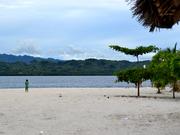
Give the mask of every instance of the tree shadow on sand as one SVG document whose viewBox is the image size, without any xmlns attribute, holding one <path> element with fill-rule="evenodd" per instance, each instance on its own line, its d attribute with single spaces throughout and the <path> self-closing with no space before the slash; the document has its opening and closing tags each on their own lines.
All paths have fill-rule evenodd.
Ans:
<svg viewBox="0 0 180 135">
<path fill-rule="evenodd" d="M 120 98 L 118 97 L 126 98 L 140 98 L 153 99 L 164 99 L 177 100 L 175 101 L 180 100 L 180 97 L 176 97 L 176 99 L 171 98 L 173 97 L 161 96 L 140 96 L 138 97 L 138 96 L 124 95 L 116 95 L 112 97 L 116 97 Z"/>
</svg>

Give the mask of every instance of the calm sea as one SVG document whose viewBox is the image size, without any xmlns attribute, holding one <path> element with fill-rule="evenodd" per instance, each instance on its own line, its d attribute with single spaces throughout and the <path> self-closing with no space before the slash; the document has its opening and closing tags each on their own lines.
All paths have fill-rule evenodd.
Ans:
<svg viewBox="0 0 180 135">
<path fill-rule="evenodd" d="M 48 87 L 55 88 L 80 88 L 78 87 L 85 88 L 87 87 L 92 88 L 102 88 L 121 87 L 134 87 L 134 85 L 133 84 L 121 83 L 115 83 L 116 79 L 116 77 L 112 76 L 0 76 L 0 88 L 24 88 L 24 83 L 27 78 L 29 80 L 30 88 L 50 88 Z M 142 84 L 145 87 L 151 86 L 151 85 L 150 81 L 148 81 Z"/>
</svg>

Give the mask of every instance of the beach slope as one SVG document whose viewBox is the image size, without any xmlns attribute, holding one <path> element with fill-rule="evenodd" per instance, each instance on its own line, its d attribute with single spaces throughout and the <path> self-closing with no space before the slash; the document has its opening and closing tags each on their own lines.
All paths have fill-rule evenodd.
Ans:
<svg viewBox="0 0 180 135">
<path fill-rule="evenodd" d="M 177 94 L 177 99 L 172 99 L 172 93 L 165 91 L 160 95 L 157 95 L 155 90 L 151 88 L 142 88 L 141 95 L 146 97 L 141 98 L 131 97 L 123 97 L 121 96 L 136 95 L 136 90 L 132 88 L 75 88 L 71 89 L 57 88 L 49 88 L 43 89 L 36 88 L 30 89 L 29 93 L 25 93 L 23 89 L 18 89 L 0 90 L 0 135 L 77 135 L 152 135 L 179 135 L 180 131 L 180 94 Z"/>
</svg>

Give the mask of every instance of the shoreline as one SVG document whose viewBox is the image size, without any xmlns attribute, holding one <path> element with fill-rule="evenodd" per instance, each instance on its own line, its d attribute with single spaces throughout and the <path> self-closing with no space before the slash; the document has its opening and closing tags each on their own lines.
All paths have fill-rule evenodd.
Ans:
<svg viewBox="0 0 180 135">
<path fill-rule="evenodd" d="M 60 88 L 55 88 L 51 87 L 53 88 L 29 88 L 29 92 L 27 93 L 38 93 L 46 91 L 47 92 L 51 93 L 62 92 L 67 93 L 76 92 L 80 94 L 82 91 L 82 93 L 85 92 L 94 93 L 92 92 L 99 93 L 105 93 L 110 94 L 112 93 L 122 95 L 122 97 L 130 96 L 135 97 L 137 93 L 137 88 L 133 87 L 122 87 L 116 88 L 118 87 L 112 88 L 78 88 L 64 88 L 58 87 Z M 153 97 L 158 96 L 156 97 L 166 96 L 170 96 L 172 95 L 171 88 L 169 87 L 167 87 L 163 90 L 160 91 L 162 92 L 161 94 L 157 94 L 157 89 L 153 87 L 141 87 L 140 90 L 140 96 L 148 96 L 152 95 Z M 24 93 L 25 92 L 25 88 L 0 88 L 0 93 L 7 92 L 20 92 Z M 180 99 L 180 93 L 178 92 L 176 92 L 176 96 L 177 98 L 179 97 Z"/>
</svg>

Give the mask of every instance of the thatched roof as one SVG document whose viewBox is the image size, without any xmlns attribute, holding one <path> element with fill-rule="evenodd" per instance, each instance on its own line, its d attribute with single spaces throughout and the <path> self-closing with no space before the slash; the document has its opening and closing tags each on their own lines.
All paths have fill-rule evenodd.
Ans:
<svg viewBox="0 0 180 135">
<path fill-rule="evenodd" d="M 143 26 L 148 27 L 150 27 L 150 31 L 154 31 L 155 28 L 172 28 L 172 26 L 180 21 L 180 0 L 129 0 L 133 3 L 132 12 L 133 10 L 133 15 L 137 17 L 139 22 L 143 24 Z"/>
</svg>

